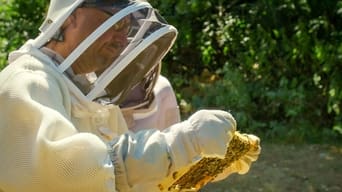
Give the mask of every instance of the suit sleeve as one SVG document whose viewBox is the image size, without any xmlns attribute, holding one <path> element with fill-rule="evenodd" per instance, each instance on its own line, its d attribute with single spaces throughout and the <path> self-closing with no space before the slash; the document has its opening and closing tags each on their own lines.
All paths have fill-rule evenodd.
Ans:
<svg viewBox="0 0 342 192">
<path fill-rule="evenodd" d="M 43 72 L 37 71 L 24 70 L 20 72 L 16 72 L 0 80 L 0 151 L 2 151 L 0 157 L 0 171 L 0 189 L 12 191 L 16 191 L 41 192 L 45 191 L 56 192 L 69 192 L 73 191 L 92 192 L 96 191 L 99 192 L 115 191 L 115 179 L 113 166 L 109 158 L 107 145 L 101 139 L 95 135 L 90 133 L 79 133 L 70 120 L 70 112 L 65 104 L 65 100 L 69 97 L 68 93 L 64 92 L 62 86 L 57 80 Z"/>
</svg>

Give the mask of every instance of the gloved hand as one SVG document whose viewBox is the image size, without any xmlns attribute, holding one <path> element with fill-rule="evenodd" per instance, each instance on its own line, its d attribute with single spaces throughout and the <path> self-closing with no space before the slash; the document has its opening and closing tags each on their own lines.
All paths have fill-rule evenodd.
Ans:
<svg viewBox="0 0 342 192">
<path fill-rule="evenodd" d="M 188 120 L 191 125 L 190 130 L 192 129 L 194 132 L 196 141 L 193 143 L 197 143 L 199 150 L 201 154 L 207 157 L 219 157 L 223 158 L 226 152 L 228 144 L 233 137 L 234 133 L 236 130 L 236 121 L 230 113 L 224 111 L 218 110 L 201 110 L 192 115 Z"/>
<path fill-rule="evenodd" d="M 180 123 L 174 125 L 164 131 L 166 143 L 169 145 L 170 152 L 170 156 L 172 160 L 172 166 L 170 172 L 175 171 L 194 162 L 195 158 L 206 157 L 213 157 L 224 158 L 229 143 L 233 137 L 234 133 L 236 130 L 236 122 L 230 113 L 219 110 L 200 110 L 192 115 L 189 119 Z"/>
<path fill-rule="evenodd" d="M 192 115 L 188 120 L 175 124 L 162 132 L 155 130 L 145 130 L 134 133 L 129 133 L 122 135 L 111 142 L 111 152 L 112 160 L 115 166 L 116 184 L 117 191 L 147 191 L 158 191 L 158 185 L 162 180 L 181 168 L 190 165 L 195 160 L 200 157 L 215 157 L 224 158 L 226 153 L 227 147 L 233 136 L 236 129 L 236 122 L 230 113 L 218 110 L 200 110 Z"/>
<path fill-rule="evenodd" d="M 220 174 L 215 178 L 214 182 L 219 181 L 228 177 L 231 173 L 245 174 L 248 172 L 251 166 L 252 162 L 256 161 L 258 158 L 261 151 L 260 143 L 260 139 L 257 136 L 249 134 L 244 134 L 249 141 L 252 146 L 257 146 L 255 147 L 254 147 L 238 160 L 234 162 Z"/>
</svg>

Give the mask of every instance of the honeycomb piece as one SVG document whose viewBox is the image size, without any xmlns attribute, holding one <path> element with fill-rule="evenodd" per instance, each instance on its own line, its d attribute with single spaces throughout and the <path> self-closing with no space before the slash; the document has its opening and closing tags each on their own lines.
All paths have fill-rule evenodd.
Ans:
<svg viewBox="0 0 342 192">
<path fill-rule="evenodd" d="M 161 192 L 195 192 L 202 188 L 206 184 L 215 179 L 218 174 L 222 173 L 225 168 L 229 167 L 232 163 L 240 158 L 249 151 L 259 146 L 252 146 L 249 141 L 247 136 L 236 132 L 235 133 L 229 145 L 224 159 L 218 158 L 212 158 L 204 157 L 200 159 L 194 163 L 175 172 L 169 177 L 159 184 L 159 188 Z"/>
</svg>

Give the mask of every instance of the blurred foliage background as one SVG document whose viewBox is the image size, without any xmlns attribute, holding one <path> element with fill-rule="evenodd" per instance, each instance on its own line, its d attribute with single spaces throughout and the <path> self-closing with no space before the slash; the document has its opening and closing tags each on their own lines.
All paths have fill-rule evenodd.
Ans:
<svg viewBox="0 0 342 192">
<path fill-rule="evenodd" d="M 173 25 L 179 30 L 179 35 L 174 47 L 164 60 L 162 73 L 169 78 L 176 92 L 183 118 L 185 118 L 195 111 L 202 108 L 217 108 L 229 111 L 235 116 L 238 122 L 238 129 L 244 132 L 252 132 L 270 141 L 301 142 L 341 142 L 342 136 L 342 117 L 341 113 L 342 85 L 342 0 L 229 0 L 150 0 L 149 2 Z M 10 51 L 18 48 L 24 41 L 37 35 L 49 1 L 45 0 L 0 0 L 0 69 L 5 67 L 7 55 Z"/>
</svg>

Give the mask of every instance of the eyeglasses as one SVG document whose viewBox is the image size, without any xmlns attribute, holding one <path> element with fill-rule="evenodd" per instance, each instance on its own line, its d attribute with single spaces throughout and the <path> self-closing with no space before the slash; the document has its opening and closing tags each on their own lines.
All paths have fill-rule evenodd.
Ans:
<svg viewBox="0 0 342 192">
<path fill-rule="evenodd" d="M 112 28 L 116 31 L 125 31 L 129 32 L 129 31 L 131 24 L 131 16 L 129 15 L 123 18 L 115 24 L 114 24 Z M 111 16 L 118 12 L 120 9 L 104 7 L 98 7 L 98 9 L 106 13 Z"/>
<path fill-rule="evenodd" d="M 115 24 L 114 24 L 112 28 L 114 28 L 112 29 L 119 32 L 123 32 L 128 33 L 130 31 L 131 27 L 131 19 L 130 15 L 129 15 L 125 17 L 119 21 Z"/>
</svg>

